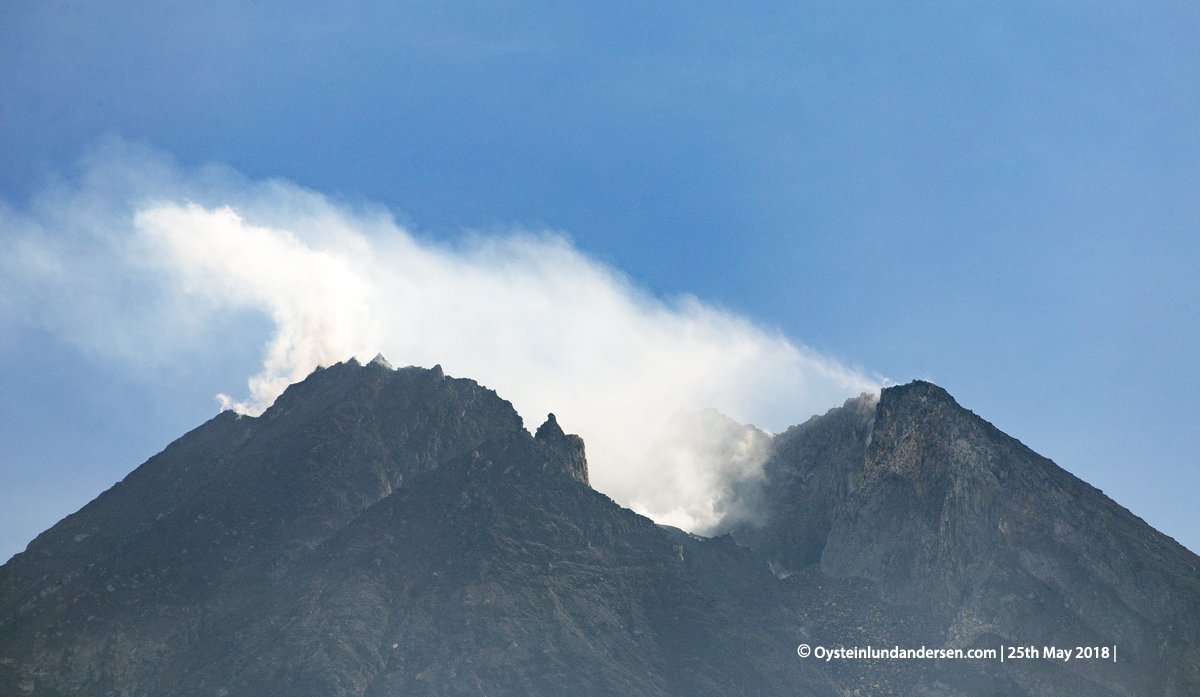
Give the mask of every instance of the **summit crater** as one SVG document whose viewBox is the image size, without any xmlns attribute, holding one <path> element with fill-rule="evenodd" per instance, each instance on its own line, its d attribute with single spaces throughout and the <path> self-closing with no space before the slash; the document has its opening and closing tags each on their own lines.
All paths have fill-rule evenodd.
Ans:
<svg viewBox="0 0 1200 697">
<path fill-rule="evenodd" d="M 381 357 L 318 369 L 256 418 L 226 411 L 178 440 L 0 567 L 0 693 L 18 695 L 629 695 L 1183 695 L 1200 693 L 1200 559 L 1101 493 L 961 406 L 937 385 L 918 381 L 856 398 L 773 438 L 754 495 L 755 515 L 733 518 L 711 539 L 655 524 L 591 488 L 584 441 L 563 431 L 553 414 L 531 435 L 510 403 L 471 380 L 447 377 L 440 369 L 394 368 Z M 928 647 L 952 650 L 1009 645 L 1118 647 L 1121 661 L 805 661 L 795 654 L 799 645 Z"/>
</svg>

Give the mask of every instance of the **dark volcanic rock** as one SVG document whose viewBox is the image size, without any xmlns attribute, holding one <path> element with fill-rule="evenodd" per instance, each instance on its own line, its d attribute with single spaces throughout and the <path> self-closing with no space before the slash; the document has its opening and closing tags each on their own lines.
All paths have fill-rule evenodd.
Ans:
<svg viewBox="0 0 1200 697">
<path fill-rule="evenodd" d="M 786 574 L 820 561 L 837 506 L 858 486 L 875 417 L 876 396 L 864 394 L 788 430 L 776 437 L 772 453 L 762 468 L 765 480 L 761 496 L 766 517 L 762 525 L 738 524 L 732 530 L 735 538 L 765 554 L 779 573 Z"/>
<path fill-rule="evenodd" d="M 649 520 L 619 506 L 579 481 L 558 447 L 520 432 L 486 444 L 415 480 L 375 506 L 318 549 L 306 570 L 288 581 L 287 602 L 238 633 L 240 639 L 216 665 L 206 666 L 196 694 L 242 681 L 229 695 L 361 694 L 368 695 L 671 695 L 834 694 L 825 677 L 795 660 L 791 643 L 742 619 L 733 604 L 705 592 L 669 537 Z"/>
<path fill-rule="evenodd" d="M 587 695 L 834 695 L 834 685 L 819 671 L 798 661 L 787 632 L 743 615 L 741 600 L 709 590 L 666 531 L 589 488 L 583 441 L 562 431 L 552 416 L 531 437 L 509 404 L 469 380 L 445 379 L 440 370 L 390 369 L 379 361 L 363 367 L 353 362 L 316 372 L 257 419 L 225 413 L 179 440 L 92 503 L 46 532 L 0 571 L 0 694 L 299 696 L 429 694 Z"/>
<path fill-rule="evenodd" d="M 583 440 L 580 436 L 572 434 L 565 434 L 557 422 L 555 416 L 551 412 L 546 421 L 536 430 L 535 439 L 558 456 L 556 460 L 564 465 L 566 475 L 585 485 L 590 485 Z"/>
<path fill-rule="evenodd" d="M 766 530 L 736 532 L 746 541 L 786 564 L 791 543 L 791 563 L 819 561 L 820 574 L 808 570 L 798 584 L 794 603 L 842 642 L 880 645 L 888 633 L 902 646 L 934 641 L 947 648 L 995 648 L 1002 646 L 1117 647 L 1120 661 L 952 661 L 903 677 L 897 665 L 870 668 L 920 694 L 1105 695 L 1200 694 L 1200 559 L 1102 494 L 957 404 L 944 390 L 928 382 L 884 389 L 871 423 L 855 403 L 785 433 L 767 472 L 777 486 Z M 837 625 L 809 601 L 839 582 L 852 614 L 868 619 Z M 889 625 L 906 627 L 907 637 L 883 630 Z M 844 666 L 834 676 L 859 680 Z M 894 622 L 907 616 L 920 619 L 916 624 Z M 856 578 L 867 583 L 856 591 L 850 584 Z"/>
<path fill-rule="evenodd" d="M 364 366 L 353 361 L 317 371 L 285 392 L 260 418 L 244 417 L 227 411 L 181 438 L 96 499 L 43 534 L 0 569 L 0 694 L 15 694 L 21 684 L 43 693 L 161 694 L 175 679 L 163 669 L 186 656 L 204 654 L 213 639 L 254 609 L 296 559 L 409 479 L 489 439 L 522 430 L 521 420 L 509 403 L 470 380 L 445 378 L 440 368 L 391 370 L 380 360 Z"/>
<path fill-rule="evenodd" d="M 1200 690 L 1200 558 L 1088 485 L 957 404 L 943 389 L 929 383 L 917 382 L 883 391 L 860 483 L 838 509 L 821 562 L 822 571 L 833 576 L 860 576 L 878 581 L 892 597 L 953 615 L 949 640 L 957 645 L 1117 646 L 1123 660 L 1025 664 L 1004 671 L 1031 693 L 1049 689 L 1077 694 L 1197 694 Z M 1055 675 L 1023 667 L 1055 665 Z"/>
<path fill-rule="evenodd" d="M 224 413 L 177 441 L 80 511 L 53 527 L 0 569 L 0 695 L 336 696 L 435 695 L 934 695 L 949 697 L 1200 694 L 1200 559 L 1104 496 L 961 407 L 941 389 L 922 381 L 852 400 L 775 438 L 754 513 L 729 526 L 733 534 L 706 538 L 658 526 L 590 489 L 583 440 L 563 432 L 552 415 L 530 436 L 509 403 L 471 381 L 446 378 L 439 368 L 395 370 L 378 361 L 324 368 L 290 389 L 259 419 Z M 1117 646 L 1118 660 L 799 660 L 794 649 L 800 642 L 827 647 L 971 648 Z"/>
</svg>

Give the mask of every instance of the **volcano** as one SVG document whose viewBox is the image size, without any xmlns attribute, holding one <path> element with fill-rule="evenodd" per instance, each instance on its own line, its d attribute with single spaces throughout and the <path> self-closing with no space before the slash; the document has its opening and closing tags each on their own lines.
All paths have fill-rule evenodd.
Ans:
<svg viewBox="0 0 1200 697">
<path fill-rule="evenodd" d="M 323 368 L 291 387 L 258 418 L 224 412 L 176 441 L 0 567 L 0 695 L 324 696 L 445 695 L 1200 695 L 1200 559 L 1105 496 L 959 405 L 940 387 L 919 381 L 857 398 L 774 437 L 757 496 L 759 516 L 730 522 L 711 538 L 657 525 L 590 488 L 584 442 L 562 431 L 552 414 L 531 434 L 509 402 L 471 380 L 447 377 L 439 367 L 393 369 L 381 358 Z M 919 649 L 934 658 L 899 658 L 879 649 Z M 844 652 L 829 661 L 800 649 Z"/>
</svg>

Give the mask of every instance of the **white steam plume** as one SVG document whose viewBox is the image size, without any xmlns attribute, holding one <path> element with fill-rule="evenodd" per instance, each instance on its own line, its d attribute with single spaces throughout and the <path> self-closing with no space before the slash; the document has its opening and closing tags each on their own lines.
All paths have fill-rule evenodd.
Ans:
<svg viewBox="0 0 1200 697">
<path fill-rule="evenodd" d="M 708 528 L 720 513 L 721 487 L 753 476 L 757 461 L 721 453 L 728 443 L 683 447 L 684 428 L 668 429 L 658 448 L 675 441 L 674 454 L 646 453 L 677 410 L 715 407 L 739 420 L 778 430 L 864 391 L 877 391 L 880 382 L 729 312 L 688 296 L 665 300 L 650 296 L 618 272 L 582 254 L 559 234 L 516 231 L 498 236 L 470 236 L 453 246 L 420 239 L 402 227 L 385 210 L 353 210 L 284 181 L 251 182 L 217 166 L 185 173 L 157 155 L 111 142 L 89 164 L 78 182 L 49 189 L 26 213 L 0 212 L 7 258 L 8 293 L 44 307 L 42 320 L 74 341 L 138 361 L 150 353 L 162 360 L 231 313 L 260 312 L 270 318 L 274 328 L 259 374 L 250 379 L 248 397 L 239 401 L 221 394 L 222 406 L 259 414 L 288 386 L 321 365 L 383 353 L 394 365 L 442 365 L 450 375 L 474 378 L 511 401 L 532 428 L 553 410 L 566 430 L 580 433 L 586 441 L 593 485 L 620 502 L 685 528 Z M 760 446 L 758 437 L 737 431 L 751 449 Z"/>
<path fill-rule="evenodd" d="M 764 480 L 763 466 L 770 454 L 772 435 L 752 426 L 740 424 L 711 408 L 695 412 L 679 411 L 670 418 L 642 460 L 640 488 L 629 502 L 636 508 L 654 512 L 655 521 L 702 534 L 738 523 L 760 523 L 761 508 L 756 507 Z"/>
</svg>

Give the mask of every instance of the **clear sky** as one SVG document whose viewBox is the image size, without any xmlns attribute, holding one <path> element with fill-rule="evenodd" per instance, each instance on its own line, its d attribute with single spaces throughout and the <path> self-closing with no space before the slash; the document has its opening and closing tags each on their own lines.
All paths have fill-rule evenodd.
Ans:
<svg viewBox="0 0 1200 697">
<path fill-rule="evenodd" d="M 1200 10 L 1187 3 L 846 3 L 430 3 L 38 2 L 10 0 L 0 6 L 0 268 L 0 541 L 2 559 L 216 411 L 218 392 L 247 400 L 279 320 L 268 300 L 202 315 L 191 349 L 154 334 L 173 331 L 135 311 L 167 291 L 133 279 L 80 236 L 90 214 L 112 221 L 124 190 L 237 207 L 268 180 L 289 182 L 362 219 L 385 209 L 426 248 L 453 254 L 465 240 L 551 230 L 593 269 L 606 269 L 641 302 L 661 302 L 686 319 L 683 295 L 862 375 L 894 381 L 933 380 L 981 416 L 1085 480 L 1195 551 L 1200 549 L 1195 360 L 1200 350 Z M 774 395 L 771 430 L 809 417 L 814 397 L 796 400 L 794 418 Z M 59 276 L 28 276 L 53 249 Z M 121 319 L 110 343 L 95 317 Z M 712 404 L 736 415 L 755 415 L 754 408 Z M 140 182 L 105 188 L 122 175 Z"/>
</svg>

